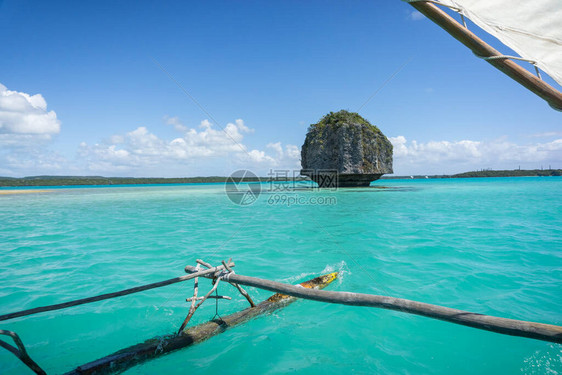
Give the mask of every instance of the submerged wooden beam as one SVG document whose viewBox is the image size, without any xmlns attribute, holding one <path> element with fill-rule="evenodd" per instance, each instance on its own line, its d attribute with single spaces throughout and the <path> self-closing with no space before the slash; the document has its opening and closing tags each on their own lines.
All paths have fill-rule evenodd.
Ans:
<svg viewBox="0 0 562 375">
<path fill-rule="evenodd" d="M 123 371 L 137 364 L 173 351 L 196 344 L 223 332 L 228 329 L 243 323 L 255 317 L 286 306 L 297 299 L 286 295 L 276 294 L 259 304 L 236 313 L 189 328 L 179 334 L 150 339 L 145 342 L 122 350 L 103 358 L 78 367 L 67 374 L 109 374 Z M 337 278 L 337 273 L 330 273 L 302 283 L 297 287 L 301 289 L 314 288 L 322 289 L 328 285 Z"/>
<path fill-rule="evenodd" d="M 503 56 L 500 52 L 496 50 L 450 16 L 445 12 L 429 2 L 421 1 L 422 0 L 408 3 L 447 32 L 456 39 L 472 50 L 473 53 L 479 57 L 484 58 Z M 546 101 L 553 108 L 562 112 L 562 93 L 517 64 L 513 61 L 508 59 L 499 58 L 497 59 L 491 59 L 486 61 Z"/>
<path fill-rule="evenodd" d="M 267 280 L 234 274 L 230 274 L 227 281 L 276 292 L 295 297 L 323 302 L 355 306 L 375 307 L 419 315 L 448 322 L 507 335 L 523 337 L 562 344 L 562 326 L 517 320 L 485 315 L 446 307 L 404 299 L 385 296 L 346 292 L 336 292 L 308 289 Z M 192 267 L 187 265 L 186 272 L 192 272 Z"/>
</svg>

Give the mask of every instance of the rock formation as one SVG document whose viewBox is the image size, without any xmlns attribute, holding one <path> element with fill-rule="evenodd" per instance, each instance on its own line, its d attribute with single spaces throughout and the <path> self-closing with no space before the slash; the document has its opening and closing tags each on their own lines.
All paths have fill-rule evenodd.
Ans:
<svg viewBox="0 0 562 375">
<path fill-rule="evenodd" d="M 369 186 L 370 182 L 379 179 L 384 173 L 393 173 L 392 164 L 393 146 L 383 133 L 376 127 L 356 113 L 341 110 L 335 113 L 331 112 L 325 116 L 317 123 L 310 126 L 301 151 L 301 174 L 309 177 L 323 187 L 348 187 Z"/>
</svg>

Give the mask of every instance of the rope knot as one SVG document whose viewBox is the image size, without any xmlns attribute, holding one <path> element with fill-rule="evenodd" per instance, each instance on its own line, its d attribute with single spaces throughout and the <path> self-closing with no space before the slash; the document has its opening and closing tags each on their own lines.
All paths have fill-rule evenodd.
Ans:
<svg viewBox="0 0 562 375">
<path fill-rule="evenodd" d="M 231 269 L 232 270 L 228 270 L 224 269 L 226 270 L 222 270 L 220 276 L 219 274 L 219 278 L 221 278 L 221 280 L 229 282 L 229 279 L 232 274 L 235 274 L 235 271 Z"/>
</svg>

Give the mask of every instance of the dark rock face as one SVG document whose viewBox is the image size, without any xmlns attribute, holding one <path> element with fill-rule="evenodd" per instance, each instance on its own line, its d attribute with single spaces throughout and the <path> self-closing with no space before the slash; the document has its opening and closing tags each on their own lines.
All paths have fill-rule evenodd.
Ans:
<svg viewBox="0 0 562 375">
<path fill-rule="evenodd" d="M 393 146 L 380 130 L 357 114 L 342 110 L 336 113 L 332 112 L 325 116 L 317 123 L 310 126 L 301 151 L 301 174 L 309 177 L 323 187 L 332 187 L 336 185 L 340 187 L 346 187 L 369 186 L 370 182 L 376 180 L 386 173 L 393 173 L 392 164 Z"/>
</svg>

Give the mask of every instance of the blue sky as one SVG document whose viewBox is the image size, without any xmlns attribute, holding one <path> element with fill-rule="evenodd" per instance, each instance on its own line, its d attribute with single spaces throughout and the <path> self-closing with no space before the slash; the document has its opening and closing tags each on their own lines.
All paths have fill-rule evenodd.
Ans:
<svg viewBox="0 0 562 375">
<path fill-rule="evenodd" d="M 178 176 L 226 175 L 238 168 L 248 168 L 263 176 L 270 169 L 299 169 L 299 152 L 308 126 L 328 112 L 343 109 L 355 111 L 402 65 L 407 64 L 359 113 L 381 129 L 395 145 L 394 169 L 396 174 L 452 173 L 481 168 L 562 168 L 562 114 L 551 109 L 546 103 L 480 59 L 434 24 L 413 11 L 411 6 L 399 0 L 347 1 L 216 1 L 192 2 L 118 1 L 50 2 L 7 0 L 0 2 L 0 92 L 4 98 L 0 103 L 0 175 L 15 176 L 35 175 Z M 476 33 L 507 54 L 508 49 L 480 31 Z M 200 103 L 204 112 L 185 94 L 182 88 Z"/>
</svg>

